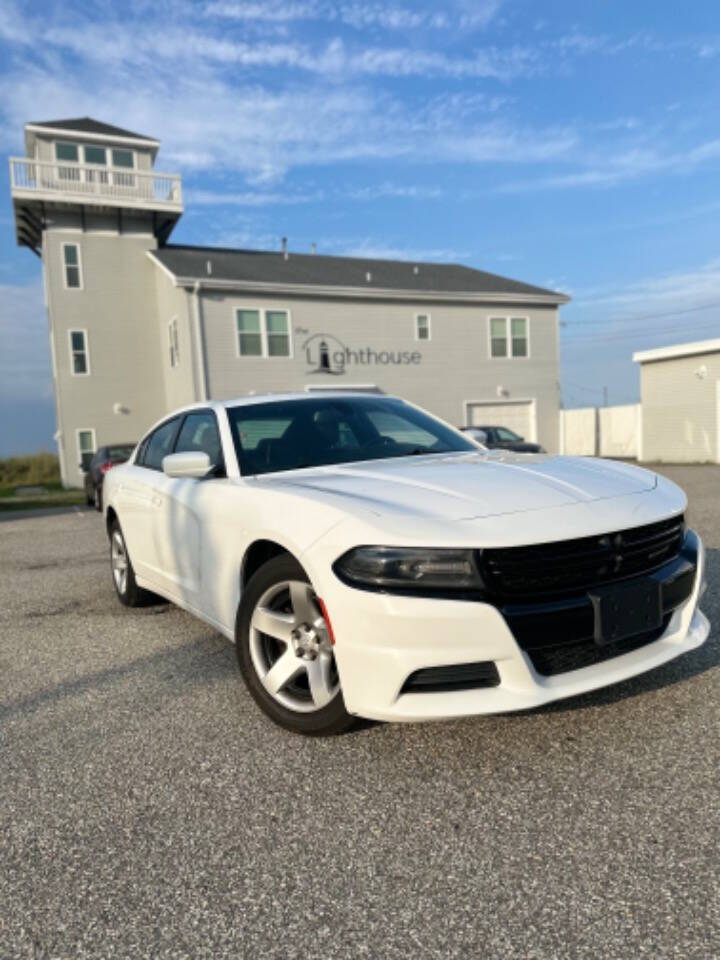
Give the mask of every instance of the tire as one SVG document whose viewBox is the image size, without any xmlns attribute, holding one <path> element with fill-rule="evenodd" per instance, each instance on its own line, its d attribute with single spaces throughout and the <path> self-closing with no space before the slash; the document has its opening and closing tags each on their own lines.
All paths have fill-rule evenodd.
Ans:
<svg viewBox="0 0 720 960">
<path fill-rule="evenodd" d="M 127 607 L 138 607 L 147 605 L 157 599 L 155 595 L 150 592 L 138 587 L 133 569 L 125 543 L 124 536 L 118 520 L 114 519 L 111 524 L 109 532 L 110 540 L 110 550 L 111 572 L 114 586 L 120 602 Z"/>
<path fill-rule="evenodd" d="M 93 503 L 97 511 L 102 513 L 103 509 L 102 498 L 102 488 L 98 486 L 99 487 L 95 487 L 94 494 L 94 498 Z"/>
<path fill-rule="evenodd" d="M 95 499 L 93 495 L 92 497 L 87 493 L 87 489 L 86 492 L 86 505 L 91 506 L 95 505 Z"/>
<path fill-rule="evenodd" d="M 235 639 L 239 668 L 251 695 L 266 715 L 278 725 L 293 732 L 311 736 L 327 736 L 343 733 L 354 725 L 356 719 L 346 711 L 328 630 L 307 574 L 292 556 L 285 554 L 269 560 L 252 576 L 243 592 L 236 619 Z"/>
</svg>

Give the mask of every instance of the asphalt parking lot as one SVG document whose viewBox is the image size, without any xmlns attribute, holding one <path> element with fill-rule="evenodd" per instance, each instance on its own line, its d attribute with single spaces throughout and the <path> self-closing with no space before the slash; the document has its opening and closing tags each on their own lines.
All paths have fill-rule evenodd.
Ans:
<svg viewBox="0 0 720 960">
<path fill-rule="evenodd" d="M 717 628 L 703 648 L 638 679 L 536 712 L 416 726 L 368 724 L 341 739 L 307 740 L 279 730 L 261 715 L 240 682 L 233 648 L 211 629 L 170 605 L 128 612 L 113 597 L 102 518 L 85 510 L 0 522 L 0 957 L 57 958 L 442 958 L 715 957 L 720 955 L 720 645 Z M 709 547 L 709 588 L 703 607 L 720 624 L 720 468 L 714 467 L 664 468 L 690 494 L 690 518 Z"/>
</svg>

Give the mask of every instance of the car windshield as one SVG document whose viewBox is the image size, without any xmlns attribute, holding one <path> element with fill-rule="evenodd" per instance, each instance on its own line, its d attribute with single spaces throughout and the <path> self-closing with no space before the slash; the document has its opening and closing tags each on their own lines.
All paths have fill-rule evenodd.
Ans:
<svg viewBox="0 0 720 960">
<path fill-rule="evenodd" d="M 477 452 L 477 447 L 441 422 L 397 399 L 377 397 L 352 397 L 287 400 L 235 406 L 227 410 L 242 474 L 251 475 L 344 463 L 450 452 Z"/>
<path fill-rule="evenodd" d="M 511 430 L 507 428 L 502 427 L 498 427 L 496 430 L 499 441 L 521 441 L 522 439 L 519 435 L 515 433 Z"/>
</svg>

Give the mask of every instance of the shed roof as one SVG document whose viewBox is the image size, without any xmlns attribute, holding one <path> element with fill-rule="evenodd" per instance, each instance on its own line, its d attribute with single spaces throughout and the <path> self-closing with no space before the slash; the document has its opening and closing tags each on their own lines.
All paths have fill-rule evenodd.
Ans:
<svg viewBox="0 0 720 960">
<path fill-rule="evenodd" d="M 720 352 L 720 338 L 675 345 L 633 353 L 633 362 L 642 363 L 685 357 L 708 353 Z"/>
</svg>

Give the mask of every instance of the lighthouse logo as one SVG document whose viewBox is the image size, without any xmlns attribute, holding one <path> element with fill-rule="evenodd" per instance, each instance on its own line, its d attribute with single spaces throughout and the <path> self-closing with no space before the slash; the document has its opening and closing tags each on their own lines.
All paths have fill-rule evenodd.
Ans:
<svg viewBox="0 0 720 960">
<path fill-rule="evenodd" d="M 302 347 L 305 352 L 307 362 L 310 368 L 309 373 L 314 373 L 334 375 L 341 375 L 345 373 L 345 363 L 348 351 L 346 347 L 335 336 L 321 333 L 313 336 L 306 340 Z"/>
<path fill-rule="evenodd" d="M 326 333 L 319 333 L 309 337 L 302 345 L 310 374 L 343 375 L 349 366 L 419 365 L 422 361 L 422 355 L 419 351 L 395 350 L 377 350 L 371 347 L 349 348 L 335 337 Z"/>
</svg>

